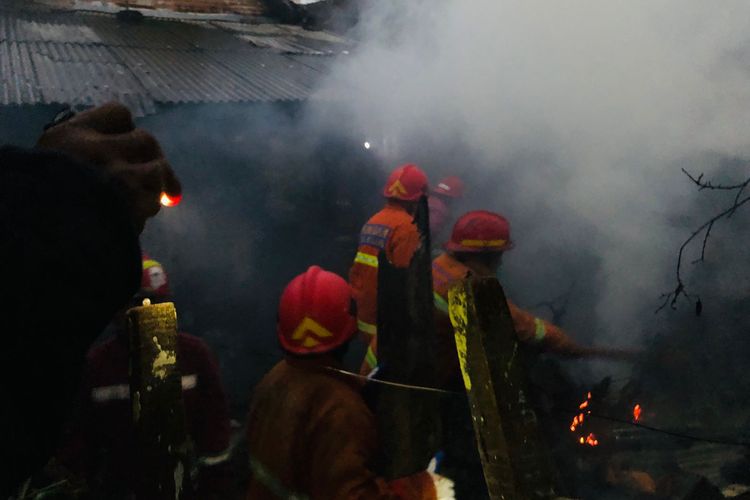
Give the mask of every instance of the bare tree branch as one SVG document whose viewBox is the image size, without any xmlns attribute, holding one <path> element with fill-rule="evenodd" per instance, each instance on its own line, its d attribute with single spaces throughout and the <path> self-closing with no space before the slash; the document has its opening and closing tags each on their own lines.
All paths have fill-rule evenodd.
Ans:
<svg viewBox="0 0 750 500">
<path fill-rule="evenodd" d="M 699 187 L 699 190 L 707 189 L 716 190 L 731 190 L 744 189 L 750 182 L 750 177 L 743 182 L 738 184 L 731 185 L 713 184 L 709 181 L 703 181 L 704 174 L 702 172 L 697 178 L 691 174 L 683 168 L 682 171 L 689 179 Z"/>
<path fill-rule="evenodd" d="M 705 253 L 706 247 L 711 230 L 713 228 L 714 222 L 711 222 L 707 227 L 703 241 L 702 247 L 701 254 L 700 258 L 694 260 L 690 263 L 694 264 L 705 261 Z M 731 215 L 730 213 L 728 217 Z"/>
<path fill-rule="evenodd" d="M 700 297 L 688 292 L 683 281 L 681 272 L 682 268 L 683 255 L 688 245 L 698 236 L 702 233 L 704 234 L 700 258 L 696 259 L 692 263 L 704 262 L 707 243 L 715 223 L 721 219 L 730 217 L 742 206 L 750 200 L 750 196 L 742 198 L 742 194 L 750 183 L 750 177 L 741 183 L 730 185 L 714 184 L 709 181 L 703 181 L 704 173 L 696 177 L 682 168 L 683 173 L 701 190 L 705 189 L 731 191 L 737 191 L 732 204 L 727 208 L 716 214 L 692 232 L 680 247 L 676 265 L 676 284 L 673 290 L 660 296 L 664 302 L 656 309 L 657 313 L 669 305 L 671 309 L 676 309 L 677 301 L 682 297 L 689 301 L 696 301 L 696 313 L 698 314 L 702 307 Z"/>
<path fill-rule="evenodd" d="M 734 210 L 727 216 L 728 218 L 733 216 L 736 211 L 737 205 L 738 207 L 738 202 L 741 196 L 748 184 L 747 185 L 747 182 L 739 188 L 734 201 Z"/>
</svg>

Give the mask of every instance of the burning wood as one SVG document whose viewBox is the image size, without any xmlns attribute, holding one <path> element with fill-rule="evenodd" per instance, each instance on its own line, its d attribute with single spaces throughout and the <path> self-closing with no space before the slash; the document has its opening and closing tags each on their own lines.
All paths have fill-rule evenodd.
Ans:
<svg viewBox="0 0 750 500">
<path fill-rule="evenodd" d="M 579 404 L 579 410 L 583 411 L 575 416 L 570 426 L 570 431 L 574 433 L 582 426 L 585 420 L 585 415 L 590 415 L 591 413 L 590 407 L 591 407 L 592 392 L 588 392 L 585 400 Z M 581 435 L 577 438 L 580 445 L 587 445 L 593 447 L 598 446 L 599 442 L 595 434 L 593 433 L 588 433 L 588 435 Z"/>
</svg>

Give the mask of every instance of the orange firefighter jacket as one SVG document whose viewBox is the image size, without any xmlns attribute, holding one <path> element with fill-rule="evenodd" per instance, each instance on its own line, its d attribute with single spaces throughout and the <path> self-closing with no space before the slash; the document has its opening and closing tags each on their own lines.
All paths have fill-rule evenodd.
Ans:
<svg viewBox="0 0 750 500">
<path fill-rule="evenodd" d="M 378 452 L 375 418 L 360 395 L 361 384 L 332 371 L 327 367 L 339 365 L 331 358 L 326 356 L 307 359 L 289 357 L 279 363 L 264 377 L 256 388 L 251 402 L 248 423 L 248 438 L 251 472 L 246 499 L 251 500 L 290 498 L 307 498 L 311 500 L 392 499 L 436 500 L 436 492 L 430 474 L 423 472 L 389 482 L 378 476 L 368 468 Z"/>
<path fill-rule="evenodd" d="M 438 366 L 442 367 L 441 371 L 447 380 L 452 378 L 451 374 L 458 374 L 459 366 L 453 336 L 453 331 L 448 315 L 448 290 L 454 283 L 467 277 L 470 273 L 470 269 L 447 253 L 443 253 L 433 260 L 432 271 L 435 312 L 435 321 L 437 333 L 437 346 Z M 566 354 L 574 354 L 577 346 L 565 333 L 562 329 L 520 308 L 509 300 L 507 302 L 513 320 L 515 331 L 520 341 L 540 345 L 542 350 Z M 374 339 L 370 345 L 361 369 L 362 374 L 368 374 L 377 364 L 377 345 Z"/>
<path fill-rule="evenodd" d="M 349 274 L 349 279 L 357 305 L 358 327 L 361 332 L 371 337 L 377 334 L 377 295 L 378 273 L 378 254 L 383 249 L 387 258 L 394 266 L 402 268 L 408 267 L 413 256 L 420 243 L 420 234 L 410 214 L 401 206 L 389 201 L 383 209 L 370 218 L 361 230 L 358 250 Z"/>
</svg>

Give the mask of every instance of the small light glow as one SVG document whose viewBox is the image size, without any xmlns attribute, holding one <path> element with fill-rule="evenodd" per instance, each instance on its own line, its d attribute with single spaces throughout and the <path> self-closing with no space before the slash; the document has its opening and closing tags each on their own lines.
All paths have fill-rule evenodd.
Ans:
<svg viewBox="0 0 750 500">
<path fill-rule="evenodd" d="M 365 141 L 363 145 L 365 149 L 368 149 L 368 151 L 371 147 L 371 143 L 369 141 Z"/>
<path fill-rule="evenodd" d="M 142 302 L 142 305 L 145 306 L 150 306 L 151 304 L 151 300 L 148 298 L 144 298 Z"/>
<path fill-rule="evenodd" d="M 181 194 L 179 195 L 171 196 L 164 192 L 163 192 L 161 196 L 160 201 L 161 205 L 165 207 L 173 207 L 179 204 L 182 198 Z"/>
</svg>

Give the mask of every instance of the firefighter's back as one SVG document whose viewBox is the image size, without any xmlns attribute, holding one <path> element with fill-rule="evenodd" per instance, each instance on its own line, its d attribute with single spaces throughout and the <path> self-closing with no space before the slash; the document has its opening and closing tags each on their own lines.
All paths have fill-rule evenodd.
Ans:
<svg viewBox="0 0 750 500">
<path fill-rule="evenodd" d="M 328 452 L 338 430 L 357 425 L 361 418 L 347 419 L 347 416 L 363 416 L 369 425 L 372 418 L 356 388 L 315 363 L 315 359 L 305 360 L 282 360 L 265 376 L 256 388 L 251 402 L 248 423 L 248 442 L 251 466 L 251 475 L 247 495 L 247 499 L 265 499 L 288 498 L 294 495 L 300 498 L 316 498 L 315 492 L 327 488 L 335 492 L 336 485 L 321 485 L 315 470 L 322 466 L 333 472 L 340 467 L 342 471 L 348 468 Z"/>
<path fill-rule="evenodd" d="M 398 267 L 407 267 L 415 250 L 419 244 L 419 234 L 413 222 L 413 216 L 396 204 L 389 202 L 383 209 L 372 216 L 362 228 L 356 256 L 349 274 L 349 278 L 358 309 L 358 327 L 363 334 L 376 335 L 378 266 L 378 253 L 385 251 L 387 258 Z"/>
</svg>

